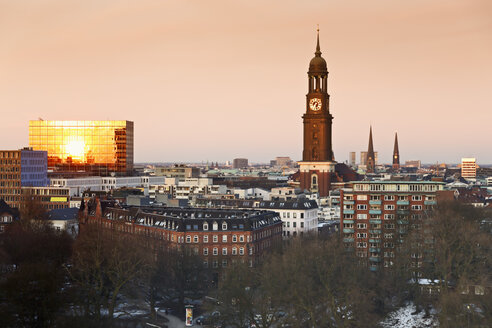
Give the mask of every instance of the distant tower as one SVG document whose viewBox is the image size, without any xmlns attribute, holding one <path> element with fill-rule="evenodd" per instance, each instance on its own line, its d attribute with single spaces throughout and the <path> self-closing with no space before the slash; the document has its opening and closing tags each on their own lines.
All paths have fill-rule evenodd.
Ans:
<svg viewBox="0 0 492 328">
<path fill-rule="evenodd" d="M 398 144 L 398 139 L 396 131 L 395 133 L 394 149 L 393 154 L 393 166 L 392 164 L 393 169 L 398 170 L 400 167 L 400 160 Z"/>
<path fill-rule="evenodd" d="M 367 154 L 366 165 L 367 167 L 366 172 L 369 173 L 374 173 L 375 171 L 375 157 L 373 144 L 372 131 L 372 125 L 370 128 L 369 142 Z"/>
<path fill-rule="evenodd" d="M 327 80 L 328 74 L 326 61 L 321 56 L 319 41 L 319 29 L 318 31 L 315 55 L 310 61 L 308 75 L 308 92 L 306 96 L 306 110 L 303 116 L 304 134 L 304 144 L 302 160 L 299 164 L 300 166 L 300 186 L 302 190 L 308 190 L 312 192 L 318 192 L 321 197 L 327 196 L 329 192 L 331 184 L 331 175 L 335 170 L 335 164 L 332 148 L 332 123 L 333 117 L 330 113 L 329 108 L 329 95 L 327 91 Z"/>
</svg>

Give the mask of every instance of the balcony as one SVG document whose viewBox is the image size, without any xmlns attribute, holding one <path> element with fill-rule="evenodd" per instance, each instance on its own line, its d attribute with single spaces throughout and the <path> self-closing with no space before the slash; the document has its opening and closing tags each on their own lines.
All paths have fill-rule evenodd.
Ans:
<svg viewBox="0 0 492 328">
<path fill-rule="evenodd" d="M 407 200 L 398 200 L 397 203 L 397 205 L 409 205 L 409 201 Z"/>
<path fill-rule="evenodd" d="M 343 203 L 349 205 L 353 205 L 354 203 L 354 201 L 350 200 L 344 200 Z"/>
<path fill-rule="evenodd" d="M 401 225 L 405 225 L 410 223 L 409 222 L 408 220 L 399 219 L 398 221 L 397 219 L 397 223 Z"/>
<path fill-rule="evenodd" d="M 376 272 L 377 270 L 378 272 L 378 267 L 376 266 L 371 266 L 369 267 L 370 271 Z"/>
<path fill-rule="evenodd" d="M 354 210 L 352 209 L 343 209 L 343 214 L 354 214 Z"/>
<path fill-rule="evenodd" d="M 405 229 L 398 229 L 398 232 L 401 234 L 406 234 L 407 232 L 407 230 Z"/>
<path fill-rule="evenodd" d="M 343 242 L 354 242 L 354 238 L 349 238 L 345 237 L 347 238 L 343 238 Z"/>
<path fill-rule="evenodd" d="M 354 229 L 352 228 L 343 228 L 343 233 L 354 233 Z"/>
<path fill-rule="evenodd" d="M 369 239 L 369 242 L 372 243 L 379 243 L 382 241 L 379 239 Z"/>
<path fill-rule="evenodd" d="M 375 229 L 377 230 L 371 230 L 368 232 L 375 234 L 381 234 L 382 231 L 379 229 Z"/>
<path fill-rule="evenodd" d="M 354 223 L 354 220 L 348 219 L 343 219 L 343 223 L 352 224 Z"/>
<path fill-rule="evenodd" d="M 369 214 L 379 214 L 380 215 L 381 214 L 381 210 L 377 210 L 374 209 L 370 210 L 369 209 Z"/>
<path fill-rule="evenodd" d="M 379 262 L 377 263 L 381 262 L 381 258 L 379 257 L 369 257 L 369 260 L 372 262 Z"/>
<path fill-rule="evenodd" d="M 381 252 L 381 248 L 369 248 L 369 251 L 374 253 L 376 252 L 380 253 L 378 252 Z"/>
<path fill-rule="evenodd" d="M 381 224 L 382 222 L 382 220 L 380 219 L 369 219 L 369 222 L 372 224 Z"/>
<path fill-rule="evenodd" d="M 424 205 L 436 205 L 436 201 L 434 200 L 426 200 L 425 202 L 424 200 Z"/>
<path fill-rule="evenodd" d="M 370 200 L 369 203 L 371 205 L 381 205 L 381 200 Z"/>
<path fill-rule="evenodd" d="M 397 212 L 398 215 L 407 215 L 409 214 L 409 210 L 407 209 L 398 209 Z"/>
</svg>

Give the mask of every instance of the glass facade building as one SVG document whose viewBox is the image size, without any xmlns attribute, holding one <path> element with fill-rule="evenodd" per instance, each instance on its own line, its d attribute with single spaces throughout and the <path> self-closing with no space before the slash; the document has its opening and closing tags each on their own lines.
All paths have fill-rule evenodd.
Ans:
<svg viewBox="0 0 492 328">
<path fill-rule="evenodd" d="M 29 146 L 36 150 L 43 150 L 48 152 L 48 168 L 57 171 L 88 171 L 102 175 L 108 174 L 112 172 L 121 173 L 129 173 L 133 170 L 134 148 L 134 123 L 129 121 L 53 121 L 36 120 L 29 122 Z"/>
</svg>

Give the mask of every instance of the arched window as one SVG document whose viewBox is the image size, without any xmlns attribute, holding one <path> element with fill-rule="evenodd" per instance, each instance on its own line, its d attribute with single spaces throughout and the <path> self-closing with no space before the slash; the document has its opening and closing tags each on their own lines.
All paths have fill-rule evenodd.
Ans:
<svg viewBox="0 0 492 328">
<path fill-rule="evenodd" d="M 213 223 L 213 230 L 216 231 L 218 230 L 218 224 L 215 220 Z"/>
<path fill-rule="evenodd" d="M 318 189 L 318 178 L 317 174 L 312 174 L 311 179 L 311 189 L 316 190 Z"/>
</svg>

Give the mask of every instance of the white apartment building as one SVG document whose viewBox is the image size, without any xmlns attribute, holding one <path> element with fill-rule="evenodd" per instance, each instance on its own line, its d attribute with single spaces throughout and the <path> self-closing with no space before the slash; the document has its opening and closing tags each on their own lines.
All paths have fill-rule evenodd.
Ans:
<svg viewBox="0 0 492 328">
<path fill-rule="evenodd" d="M 475 180 L 476 178 L 477 165 L 476 164 L 476 158 L 462 158 L 461 163 L 461 175 L 464 179 L 471 180 Z"/>
<path fill-rule="evenodd" d="M 50 180 L 50 185 L 54 187 L 66 187 L 70 189 L 70 197 L 79 197 L 86 191 L 90 189 L 92 191 L 107 191 L 124 187 L 142 187 L 147 188 L 153 184 L 163 184 L 165 180 L 165 177 L 155 176 L 139 176 L 135 177 L 95 177 L 73 178 L 55 178 Z"/>
</svg>

